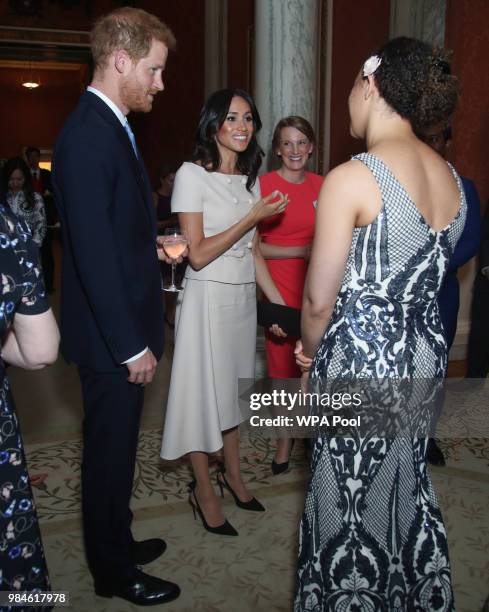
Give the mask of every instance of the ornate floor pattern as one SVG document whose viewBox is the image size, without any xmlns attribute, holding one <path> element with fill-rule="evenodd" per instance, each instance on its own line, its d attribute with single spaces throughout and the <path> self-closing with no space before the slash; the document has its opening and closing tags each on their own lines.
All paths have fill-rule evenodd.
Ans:
<svg viewBox="0 0 489 612">
<path fill-rule="evenodd" d="M 168 542 L 168 552 L 147 568 L 153 574 L 179 582 L 183 596 L 163 609 L 173 612 L 282 612 L 290 610 L 294 581 L 298 525 L 307 475 L 307 468 L 301 444 L 296 444 L 288 473 L 278 477 L 272 476 L 269 468 L 274 444 L 260 436 L 242 439 L 244 474 L 251 490 L 266 506 L 268 512 L 258 515 L 237 509 L 228 495 L 225 501 L 226 515 L 241 535 L 237 538 L 224 538 L 207 533 L 193 517 L 188 504 L 186 486 L 191 471 L 185 462 L 163 463 L 159 460 L 161 433 L 156 429 L 141 431 L 133 499 L 134 531 L 138 539 L 160 536 Z M 432 477 L 440 499 L 448 532 L 457 612 L 481 612 L 484 599 L 489 593 L 489 441 L 481 439 L 446 442 L 442 444 L 448 460 L 446 468 L 432 468 Z M 28 445 L 27 450 L 31 473 L 47 472 L 49 478 L 35 490 L 53 588 L 70 591 L 73 611 L 78 612 L 126 611 L 139 609 L 119 599 L 104 599 L 95 597 L 83 557 L 80 524 L 80 439 Z"/>
</svg>

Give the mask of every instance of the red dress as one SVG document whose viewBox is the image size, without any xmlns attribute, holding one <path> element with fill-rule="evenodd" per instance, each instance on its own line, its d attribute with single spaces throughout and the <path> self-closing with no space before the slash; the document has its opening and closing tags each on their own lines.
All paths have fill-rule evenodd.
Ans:
<svg viewBox="0 0 489 612">
<path fill-rule="evenodd" d="M 259 224 L 258 231 L 263 242 L 283 246 L 302 246 L 310 244 L 313 238 L 315 218 L 315 207 L 323 177 L 306 171 L 304 182 L 297 184 L 286 181 L 276 172 L 271 172 L 260 177 L 261 196 L 265 197 L 275 190 L 289 195 L 289 203 L 284 214 L 267 219 Z M 307 265 L 303 258 L 292 258 L 290 259 L 267 259 L 266 262 L 270 273 L 287 306 L 301 309 L 302 297 Z M 268 369 L 268 376 L 274 378 L 300 378 L 300 371 L 296 364 L 293 352 L 297 338 L 291 337 L 279 338 L 266 330 L 266 349 Z"/>
</svg>

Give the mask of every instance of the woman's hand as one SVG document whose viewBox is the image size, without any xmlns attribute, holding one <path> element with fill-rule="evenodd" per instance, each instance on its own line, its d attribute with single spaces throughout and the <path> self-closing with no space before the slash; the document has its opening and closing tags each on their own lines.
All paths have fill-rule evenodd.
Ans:
<svg viewBox="0 0 489 612">
<path fill-rule="evenodd" d="M 309 372 L 312 363 L 312 359 L 306 356 L 303 351 L 303 345 L 301 340 L 298 340 L 295 347 L 294 352 L 296 363 L 299 367 L 303 373 Z"/>
<path fill-rule="evenodd" d="M 163 245 L 164 241 L 164 237 L 163 235 L 157 236 L 156 241 L 156 245 L 157 255 L 159 260 L 170 265 L 175 261 L 167 256 L 164 250 L 164 246 Z M 176 263 L 179 264 L 183 262 L 184 258 L 188 257 L 189 249 L 188 250 L 189 242 L 187 239 L 187 247 L 182 255 L 177 258 Z"/>
<path fill-rule="evenodd" d="M 256 202 L 250 212 L 254 220 L 254 225 L 267 218 L 284 212 L 289 202 L 287 193 L 285 195 L 278 191 L 275 191 Z"/>
<path fill-rule="evenodd" d="M 279 338 L 285 338 L 287 337 L 287 333 L 283 331 L 281 327 L 277 324 L 273 324 L 269 329 L 269 331 Z"/>
</svg>

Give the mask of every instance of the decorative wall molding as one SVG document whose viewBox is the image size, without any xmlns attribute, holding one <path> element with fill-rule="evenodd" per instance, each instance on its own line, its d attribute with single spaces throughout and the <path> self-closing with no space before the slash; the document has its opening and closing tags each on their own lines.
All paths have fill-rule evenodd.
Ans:
<svg viewBox="0 0 489 612">
<path fill-rule="evenodd" d="M 82 63 L 87 62 L 90 56 L 89 31 L 62 30 L 42 28 L 35 28 L 0 26 L 0 59 L 31 60 L 36 59 L 50 61 Z"/>
</svg>

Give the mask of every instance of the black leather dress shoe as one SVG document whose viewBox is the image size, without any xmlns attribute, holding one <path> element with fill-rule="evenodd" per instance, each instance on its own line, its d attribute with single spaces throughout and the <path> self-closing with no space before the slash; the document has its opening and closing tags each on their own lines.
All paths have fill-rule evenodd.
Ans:
<svg viewBox="0 0 489 612">
<path fill-rule="evenodd" d="M 134 565 L 145 565 L 155 560 L 165 552 L 166 548 L 166 543 L 161 539 L 154 538 L 138 542 L 133 542 L 132 549 L 132 560 Z"/>
<path fill-rule="evenodd" d="M 99 583 L 95 582 L 95 592 L 98 596 L 110 598 L 115 596 L 126 600 L 136 605 L 143 606 L 147 606 L 163 604 L 175 600 L 180 594 L 180 588 L 176 584 L 145 574 L 141 570 L 135 569 L 135 575 L 134 579 L 116 586 Z"/>
</svg>

